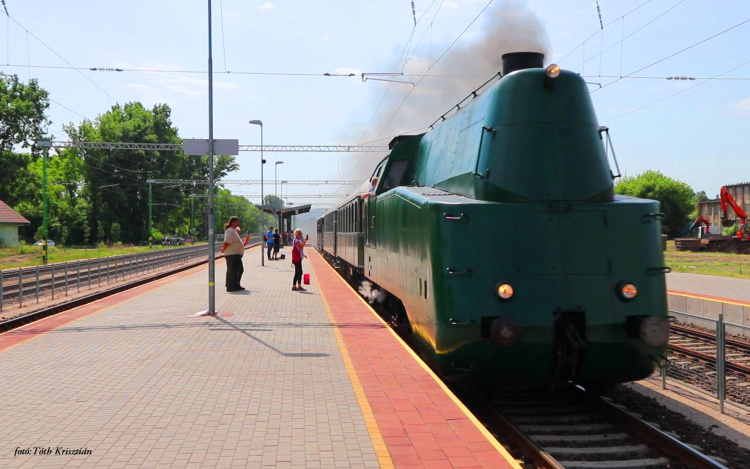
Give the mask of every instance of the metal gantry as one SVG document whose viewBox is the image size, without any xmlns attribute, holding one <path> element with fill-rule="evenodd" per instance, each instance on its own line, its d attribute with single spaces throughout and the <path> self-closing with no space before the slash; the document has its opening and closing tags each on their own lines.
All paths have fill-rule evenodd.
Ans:
<svg viewBox="0 0 750 469">
<path fill-rule="evenodd" d="M 266 151 L 277 152 L 331 152 L 338 153 L 361 152 L 385 152 L 389 151 L 388 146 L 333 145 L 239 145 L 239 151 L 252 152 Z M 150 143 L 106 142 L 85 142 L 63 141 L 51 141 L 51 147 L 59 149 L 73 148 L 80 149 L 123 150 L 175 151 L 183 151 L 183 144 Z"/>
<path fill-rule="evenodd" d="M 284 180 L 283 184 L 302 185 L 361 185 L 364 181 L 338 180 Z M 168 184 L 191 185 L 203 185 L 208 184 L 208 180 L 184 179 L 148 179 L 146 183 L 153 184 Z M 262 180 L 217 180 L 215 184 L 232 185 L 258 185 L 262 184 Z"/>
</svg>

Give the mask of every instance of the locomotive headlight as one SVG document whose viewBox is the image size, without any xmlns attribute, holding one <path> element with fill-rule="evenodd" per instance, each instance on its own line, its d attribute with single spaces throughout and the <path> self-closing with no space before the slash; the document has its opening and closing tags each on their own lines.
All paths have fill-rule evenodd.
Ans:
<svg viewBox="0 0 750 469">
<path fill-rule="evenodd" d="M 636 286 L 631 283 L 623 282 L 618 286 L 617 291 L 618 295 L 622 300 L 629 301 L 635 299 L 638 293 Z"/>
<path fill-rule="evenodd" d="M 555 64 L 550 64 L 546 69 L 546 74 L 548 78 L 556 78 L 560 75 L 561 71 L 561 67 L 559 65 Z"/>
<path fill-rule="evenodd" d="M 640 335 L 643 341 L 647 344 L 654 347 L 662 347 L 666 345 L 668 341 L 669 329 L 669 323 L 665 317 L 649 316 L 642 321 L 640 325 Z"/>
<path fill-rule="evenodd" d="M 509 300 L 513 297 L 514 293 L 513 287 L 509 284 L 505 283 L 500 283 L 497 288 L 497 294 L 498 298 L 505 301 Z"/>
</svg>

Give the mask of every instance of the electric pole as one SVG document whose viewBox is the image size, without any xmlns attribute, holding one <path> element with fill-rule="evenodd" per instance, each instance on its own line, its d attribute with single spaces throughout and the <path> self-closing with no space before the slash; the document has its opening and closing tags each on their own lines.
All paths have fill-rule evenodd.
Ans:
<svg viewBox="0 0 750 469">
<path fill-rule="evenodd" d="M 148 184 L 148 227 L 149 245 L 150 250 L 153 244 L 152 217 L 152 185 L 154 185 L 150 182 Z M 147 176 L 150 181 L 152 179 L 152 172 L 148 172 Z"/>
<path fill-rule="evenodd" d="M 48 219 L 49 215 L 48 198 L 47 162 L 49 154 L 49 149 L 51 145 L 51 141 L 40 141 L 39 144 L 43 149 L 43 156 L 42 154 L 43 162 L 43 224 L 42 235 L 43 265 L 47 265 L 48 261 Z"/>
</svg>

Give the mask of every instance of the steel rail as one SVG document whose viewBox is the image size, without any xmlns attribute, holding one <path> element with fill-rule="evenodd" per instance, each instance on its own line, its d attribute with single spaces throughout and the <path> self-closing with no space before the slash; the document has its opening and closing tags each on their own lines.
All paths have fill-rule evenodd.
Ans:
<svg viewBox="0 0 750 469">
<path fill-rule="evenodd" d="M 612 403 L 600 397 L 598 401 L 598 407 L 602 413 L 631 431 L 643 440 L 652 443 L 656 448 L 673 457 L 686 466 L 693 469 L 730 469 L 715 460 L 705 455 L 686 444 L 678 440 L 645 421 L 618 407 Z"/>
<path fill-rule="evenodd" d="M 709 340 L 714 344 L 716 343 L 716 337 L 715 333 L 711 333 L 699 330 L 686 326 L 671 324 L 670 328 L 686 335 L 690 335 L 691 336 Z M 726 345 L 730 345 L 750 351 L 750 342 L 734 339 L 726 338 Z M 731 325 L 731 323 L 724 323 L 727 325 Z"/>
<path fill-rule="evenodd" d="M 693 350 L 679 345 L 669 344 L 669 349 L 700 360 L 710 364 L 716 364 L 717 360 L 714 356 Z M 733 362 L 725 361 L 728 370 L 736 371 L 750 376 L 750 367 Z"/>
<path fill-rule="evenodd" d="M 6 320 L 0 321 L 0 333 L 4 333 L 25 325 L 39 320 L 106 297 L 143 285 L 190 269 L 208 263 L 208 258 L 195 262 L 183 265 L 167 271 L 162 272 L 152 276 L 143 278 L 107 289 L 44 308 L 19 316 Z M 246 249 L 263 244 L 261 240 L 257 238 L 257 241 L 247 245 Z"/>
</svg>

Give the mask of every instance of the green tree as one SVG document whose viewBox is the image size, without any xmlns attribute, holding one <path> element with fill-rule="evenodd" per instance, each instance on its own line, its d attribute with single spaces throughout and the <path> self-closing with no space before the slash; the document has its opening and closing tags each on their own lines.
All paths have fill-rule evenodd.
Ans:
<svg viewBox="0 0 750 469">
<path fill-rule="evenodd" d="M 21 82 L 16 74 L 12 76 L 0 76 L 0 199 L 28 218 L 33 223 L 21 230 L 28 235 L 36 232 L 39 224 L 32 214 L 24 211 L 22 206 L 19 210 L 19 205 L 22 201 L 37 199 L 41 202 L 41 194 L 32 174 L 27 171 L 28 167 L 39 155 L 32 143 L 45 137 L 45 129 L 49 122 L 45 115 L 45 111 L 49 106 L 48 93 L 39 86 L 37 81 L 32 79 L 26 84 Z M 23 152 L 13 151 L 19 149 L 27 150 Z"/>
<path fill-rule="evenodd" d="M 283 208 L 283 203 L 282 199 L 276 196 L 272 195 L 267 195 L 264 199 L 265 208 L 269 208 L 274 210 L 278 210 Z"/>
<path fill-rule="evenodd" d="M 116 222 L 111 224 L 110 231 L 110 235 L 112 239 L 113 242 L 119 242 L 120 240 L 121 232 L 121 228 L 119 223 Z"/>
<path fill-rule="evenodd" d="M 672 237 L 679 236 L 686 226 L 690 224 L 690 217 L 694 210 L 693 196 L 693 190 L 688 184 L 668 177 L 658 171 L 650 170 L 633 177 L 625 177 L 616 185 L 615 190 L 618 194 L 647 199 L 659 200 L 661 206 L 660 210 L 667 216 L 662 225 L 663 232 Z"/>
<path fill-rule="evenodd" d="M 101 242 L 104 241 L 106 236 L 105 231 L 104 225 L 102 221 L 98 221 L 97 232 L 97 240 Z"/>
<path fill-rule="evenodd" d="M 76 150 L 79 159 L 83 161 L 87 193 L 91 208 L 88 224 L 95 228 L 100 220 L 107 224 L 119 223 L 122 229 L 121 241 L 134 243 L 148 238 L 148 186 L 146 182 L 149 172 L 153 178 L 166 179 L 208 179 L 208 158 L 187 156 L 180 152 L 167 152 L 136 150 Z M 159 104 L 148 110 L 141 103 L 134 102 L 113 107 L 94 121 L 85 121 L 76 127 L 70 126 L 66 128 L 72 140 L 151 143 L 180 143 L 181 139 L 171 120 L 171 110 L 167 104 Z M 186 234 L 189 228 L 190 210 L 190 201 L 178 187 L 153 185 L 153 228 L 165 233 Z M 227 156 L 218 156 L 215 161 L 215 178 L 221 178 L 239 168 L 234 158 Z"/>
</svg>

